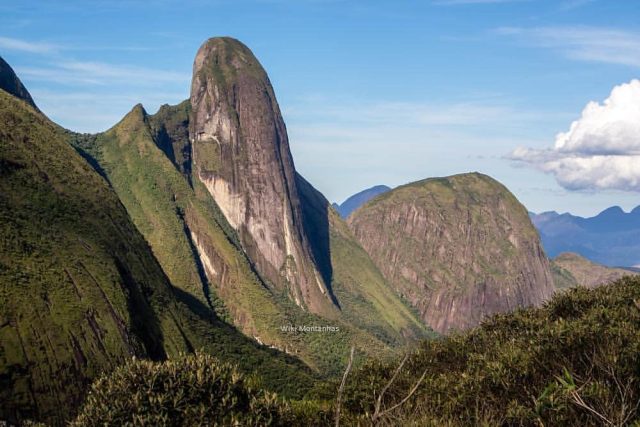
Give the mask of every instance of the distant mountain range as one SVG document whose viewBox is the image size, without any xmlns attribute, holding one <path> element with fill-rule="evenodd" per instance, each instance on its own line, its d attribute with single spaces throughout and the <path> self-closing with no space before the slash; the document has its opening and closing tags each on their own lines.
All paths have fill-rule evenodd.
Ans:
<svg viewBox="0 0 640 427">
<path fill-rule="evenodd" d="M 392 189 L 385 185 L 377 185 L 355 194 L 346 199 L 342 204 L 333 203 L 333 206 L 338 212 L 342 218 L 347 218 L 350 214 L 372 198 L 380 194 L 382 194 Z"/>
<path fill-rule="evenodd" d="M 537 214 L 530 212 L 531 220 L 540 233 L 544 248 L 549 257 L 554 258 L 564 252 L 575 252 L 592 261 L 609 266 L 636 267 L 640 266 L 640 205 L 627 214 L 618 205 L 607 209 L 593 217 L 585 218 L 572 215 L 568 213 L 560 214 L 554 211 Z"/>
</svg>

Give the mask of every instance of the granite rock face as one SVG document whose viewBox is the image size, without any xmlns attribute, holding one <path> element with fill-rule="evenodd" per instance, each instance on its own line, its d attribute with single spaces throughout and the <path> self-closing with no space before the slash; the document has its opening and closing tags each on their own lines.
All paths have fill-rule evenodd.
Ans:
<svg viewBox="0 0 640 427">
<path fill-rule="evenodd" d="M 473 327 L 485 317 L 496 313 L 509 311 L 523 306 L 538 305 L 552 295 L 554 288 L 549 263 L 541 246 L 538 235 L 527 215 L 527 211 L 505 187 L 486 175 L 474 173 L 425 180 L 402 186 L 373 199 L 352 214 L 348 220 L 351 230 L 393 287 L 417 309 L 425 323 L 441 333 Z"/>
<path fill-rule="evenodd" d="M 298 305 L 315 313 L 327 313 L 333 311 L 335 306 L 329 285 L 325 283 L 316 265 L 304 227 L 293 162 L 289 147 L 287 132 L 271 84 L 265 71 L 249 49 L 237 40 L 226 38 L 213 38 L 205 42 L 198 51 L 194 62 L 191 95 L 190 137 L 193 147 L 193 173 L 207 188 L 231 225 L 237 232 L 244 248 L 259 274 L 277 289 L 284 290 Z"/>
</svg>

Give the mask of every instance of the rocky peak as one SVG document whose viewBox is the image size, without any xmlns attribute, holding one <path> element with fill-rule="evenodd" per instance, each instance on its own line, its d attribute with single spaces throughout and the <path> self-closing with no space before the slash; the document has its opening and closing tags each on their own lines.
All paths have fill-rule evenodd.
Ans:
<svg viewBox="0 0 640 427">
<path fill-rule="evenodd" d="M 274 92 L 266 73 L 251 51 L 239 41 L 229 38 L 211 38 L 201 46 L 194 61 L 189 128 L 193 154 L 193 175 L 205 185 L 232 226 L 238 233 L 243 246 L 259 273 L 273 285 L 286 291 L 297 304 L 314 312 L 325 312 L 333 310 L 334 306 L 330 289 L 318 271 L 304 228 L 299 196 L 286 128 L 279 109 Z"/>
<path fill-rule="evenodd" d="M 37 110 L 38 109 L 30 94 L 15 73 L 9 64 L 0 56 L 0 89 L 1 89 L 18 98 L 23 100 Z"/>
<path fill-rule="evenodd" d="M 396 188 L 374 199 L 353 213 L 347 221 L 356 237 L 394 288 L 418 310 L 424 322 L 439 332 L 463 329 L 477 325 L 486 316 L 496 313 L 509 311 L 521 306 L 540 304 L 553 293 L 553 283 L 549 264 L 526 210 L 504 186 L 486 175 L 472 173 L 443 178 L 428 179 Z"/>
</svg>

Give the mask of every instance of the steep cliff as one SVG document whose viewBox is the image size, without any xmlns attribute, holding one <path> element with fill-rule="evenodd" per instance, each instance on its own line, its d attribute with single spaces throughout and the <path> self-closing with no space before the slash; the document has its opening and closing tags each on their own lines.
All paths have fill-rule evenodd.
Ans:
<svg viewBox="0 0 640 427">
<path fill-rule="evenodd" d="M 194 62 L 191 95 L 190 137 L 193 145 L 193 170 L 195 177 L 205 185 L 231 225 L 237 232 L 243 247 L 263 278 L 278 289 L 285 289 L 296 304 L 313 312 L 327 315 L 336 310 L 335 298 L 316 265 L 304 227 L 293 161 L 290 153 L 287 132 L 271 85 L 265 71 L 249 49 L 238 41 L 228 38 L 213 38 L 204 43 L 199 50 Z"/>
<path fill-rule="evenodd" d="M 485 316 L 529 305 L 539 305 L 553 293 L 553 284 L 549 264 L 525 209 L 505 187 L 488 176 L 472 173 L 443 178 L 428 179 L 402 186 L 375 198 L 354 212 L 348 219 L 349 227 L 393 287 L 417 309 L 425 322 L 439 332 L 468 328 L 478 324 Z"/>
<path fill-rule="evenodd" d="M 416 315 L 405 302 L 401 300 L 384 278 L 365 250 L 360 246 L 344 221 L 323 195 L 301 176 L 297 175 L 297 183 L 300 191 L 306 230 L 311 238 L 313 254 L 329 270 L 322 270 L 323 275 L 331 283 L 341 310 L 341 318 L 348 323 L 371 333 L 394 347 L 402 343 L 397 334 L 409 340 L 431 335 L 431 331 L 426 330 Z"/>
</svg>

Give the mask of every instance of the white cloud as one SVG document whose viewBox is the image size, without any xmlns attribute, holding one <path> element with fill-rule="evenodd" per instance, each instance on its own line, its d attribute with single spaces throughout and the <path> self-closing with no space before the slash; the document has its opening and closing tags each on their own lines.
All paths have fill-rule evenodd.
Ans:
<svg viewBox="0 0 640 427">
<path fill-rule="evenodd" d="M 539 112 L 523 111 L 503 102 L 490 100 L 479 102 L 474 101 L 433 103 L 386 101 L 382 101 L 367 103 L 339 100 L 327 100 L 319 98 L 310 100 L 303 106 L 296 106 L 290 107 L 285 110 L 286 115 L 293 118 L 303 117 L 315 121 L 322 120 L 334 125 L 341 125 L 344 121 L 350 126 L 358 124 L 380 126 L 386 124 L 408 127 L 447 127 L 451 126 L 468 127 L 494 125 L 507 126 L 511 124 L 517 125 L 544 118 L 546 114 Z"/>
<path fill-rule="evenodd" d="M 431 4 L 438 5 L 448 6 L 453 5 L 463 5 L 484 4 L 510 3 L 518 2 L 527 1 L 532 1 L 530 0 L 434 0 Z"/>
<path fill-rule="evenodd" d="M 577 60 L 608 63 L 640 67 L 640 33 L 636 32 L 613 29 L 592 27 L 542 27 L 534 28 L 505 27 L 496 29 L 495 33 L 506 36 L 517 37 L 539 46 L 559 50 L 568 58 Z"/>
<path fill-rule="evenodd" d="M 188 97 L 188 92 L 137 90 L 133 89 L 125 93 L 120 91 L 112 92 L 110 88 L 94 87 L 91 91 L 83 92 L 70 92 L 64 89 L 60 91 L 34 88 L 31 92 L 38 105 L 46 115 L 59 124 L 75 131 L 91 133 L 106 130 L 118 122 L 136 103 L 142 103 L 150 114 L 155 113 L 158 107 L 164 103 L 175 104 Z"/>
<path fill-rule="evenodd" d="M 125 65 L 119 65 L 97 62 L 65 61 L 61 61 L 45 67 L 18 67 L 18 73 L 28 79 L 40 81 L 48 81 L 57 83 L 75 85 L 79 84 L 100 85 L 106 85 L 116 83 L 122 83 L 138 85 L 151 85 L 161 83 L 183 83 L 187 86 L 190 79 L 190 74 Z"/>
<path fill-rule="evenodd" d="M 566 0 L 560 4 L 560 9 L 564 11 L 568 11 L 582 7 L 587 5 L 596 1 L 597 0 Z"/>
<path fill-rule="evenodd" d="M 569 130 L 558 134 L 553 148 L 538 150 L 520 147 L 511 153 L 510 158 L 516 161 L 531 165 L 545 172 L 553 174 L 560 185 L 571 190 L 609 190 L 640 191 L 640 80 L 632 80 L 631 82 L 614 87 L 610 95 L 603 103 L 591 102 L 585 107 L 580 118 L 571 124 Z"/>
<path fill-rule="evenodd" d="M 470 171 L 481 171 L 499 177 L 514 173 L 509 162 L 505 162 L 501 155 L 514 146 L 514 139 L 525 145 L 539 144 L 538 135 L 530 130 L 550 120 L 551 112 L 526 111 L 496 93 L 486 96 L 475 96 L 468 100 L 443 100 L 436 102 L 400 102 L 392 100 L 368 101 L 346 97 L 309 97 L 282 104 L 291 143 L 291 147 L 298 170 L 331 200 L 341 200 L 354 193 L 375 184 L 397 185 L 431 176 L 441 176 Z M 528 171 L 524 174 L 536 175 L 535 171 Z"/>
<path fill-rule="evenodd" d="M 57 52 L 61 47 L 58 45 L 40 42 L 32 42 L 19 39 L 4 37 L 0 37 L 0 49 L 18 51 L 39 54 L 48 54 Z"/>
</svg>

